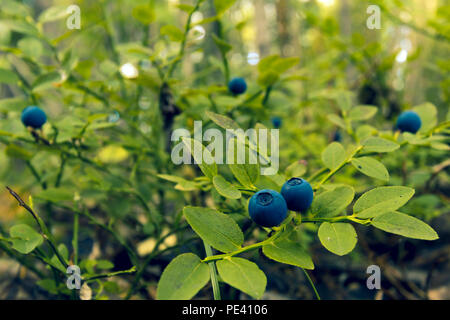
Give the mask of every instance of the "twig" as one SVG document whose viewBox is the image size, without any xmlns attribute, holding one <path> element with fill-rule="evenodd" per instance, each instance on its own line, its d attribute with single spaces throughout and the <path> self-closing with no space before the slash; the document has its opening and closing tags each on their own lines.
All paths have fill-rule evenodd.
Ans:
<svg viewBox="0 0 450 320">
<path fill-rule="evenodd" d="M 19 204 L 19 206 L 21 206 L 27 210 L 33 217 L 38 225 L 40 229 L 40 232 L 43 238 L 47 241 L 51 248 L 54 252 L 58 259 L 65 268 L 69 267 L 68 266 L 67 262 L 65 260 L 61 255 L 58 250 L 55 244 L 52 236 L 48 230 L 42 219 L 25 203 L 19 195 L 10 188 L 7 185 L 6 188 L 12 196 L 16 199 Z"/>
<path fill-rule="evenodd" d="M 123 270 L 115 272 L 108 273 L 96 275 L 84 278 L 84 281 L 89 282 L 94 280 L 103 278 L 107 278 L 115 276 L 127 274 L 131 274 L 136 272 L 136 268 L 134 265 L 133 267 L 127 270 Z"/>
</svg>

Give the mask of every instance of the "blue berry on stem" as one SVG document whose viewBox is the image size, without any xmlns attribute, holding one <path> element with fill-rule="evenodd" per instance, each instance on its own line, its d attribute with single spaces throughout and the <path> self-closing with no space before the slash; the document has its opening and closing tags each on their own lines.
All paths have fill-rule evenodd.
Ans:
<svg viewBox="0 0 450 320">
<path fill-rule="evenodd" d="M 272 123 L 274 128 L 278 129 L 279 128 L 281 127 L 282 123 L 282 119 L 279 117 L 275 116 L 271 118 Z"/>
<path fill-rule="evenodd" d="M 300 212 L 305 212 L 310 206 L 313 200 L 313 190 L 310 184 L 305 180 L 301 178 L 292 178 L 285 182 L 281 190 L 281 193 L 285 200 L 287 204 L 288 209 L 293 211 Z"/>
<path fill-rule="evenodd" d="M 23 124 L 27 127 L 31 127 L 35 129 L 39 129 L 40 128 L 46 123 L 47 119 L 45 112 L 43 110 L 36 106 L 28 106 L 22 111 L 21 120 Z"/>
<path fill-rule="evenodd" d="M 422 124 L 421 120 L 419 116 L 416 112 L 412 111 L 404 111 L 398 118 L 396 124 L 396 128 L 402 132 L 406 132 L 415 133 L 419 130 Z"/>
<path fill-rule="evenodd" d="M 285 220 L 287 216 L 287 206 L 285 201 L 281 194 L 273 190 L 267 189 L 263 189 L 254 194 L 250 199 L 248 208 L 251 219 L 255 222 L 260 225 L 268 228 L 277 226 L 281 224 Z"/>
<path fill-rule="evenodd" d="M 228 83 L 228 87 L 230 91 L 231 92 L 236 95 L 237 95 L 241 94 L 245 92 L 247 88 L 247 85 L 244 79 L 245 78 L 237 77 L 235 78 L 234 78 Z"/>
</svg>

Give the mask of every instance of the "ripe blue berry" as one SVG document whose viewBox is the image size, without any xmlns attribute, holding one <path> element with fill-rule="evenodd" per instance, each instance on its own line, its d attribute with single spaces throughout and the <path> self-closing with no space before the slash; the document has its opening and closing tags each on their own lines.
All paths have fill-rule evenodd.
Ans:
<svg viewBox="0 0 450 320">
<path fill-rule="evenodd" d="M 416 112 L 412 111 L 406 111 L 401 114 L 398 118 L 396 124 L 396 128 L 400 130 L 401 132 L 405 132 L 416 133 L 420 128 L 422 123 L 420 118 L 418 114 Z"/>
<path fill-rule="evenodd" d="M 293 211 L 300 212 L 305 212 L 310 206 L 313 200 L 313 190 L 310 184 L 306 180 L 299 178 L 292 178 L 285 182 L 281 190 L 282 195 L 286 201 L 288 209 Z"/>
<path fill-rule="evenodd" d="M 32 127 L 36 129 L 40 128 L 44 125 L 47 120 L 46 114 L 43 110 L 36 106 L 28 106 L 22 111 L 21 120 L 24 125 L 28 127 Z"/>
<path fill-rule="evenodd" d="M 273 126 L 273 127 L 277 129 L 281 127 L 282 123 L 282 119 L 280 117 L 274 116 L 276 117 L 272 117 L 271 119 Z"/>
<path fill-rule="evenodd" d="M 341 142 L 342 138 L 341 133 L 339 131 L 335 131 L 334 135 L 333 136 L 333 141 L 340 142 Z"/>
<path fill-rule="evenodd" d="M 287 216 L 287 206 L 285 201 L 283 197 L 277 192 L 273 190 L 268 189 L 264 189 L 259 191 L 252 196 L 249 202 L 248 210 L 251 218 L 258 224 L 265 227 L 271 227 L 278 226 Z"/>
<path fill-rule="evenodd" d="M 244 79 L 239 77 L 238 78 L 234 78 L 229 82 L 228 87 L 231 93 L 238 95 L 243 93 L 246 91 L 247 87 L 247 85 Z"/>
</svg>

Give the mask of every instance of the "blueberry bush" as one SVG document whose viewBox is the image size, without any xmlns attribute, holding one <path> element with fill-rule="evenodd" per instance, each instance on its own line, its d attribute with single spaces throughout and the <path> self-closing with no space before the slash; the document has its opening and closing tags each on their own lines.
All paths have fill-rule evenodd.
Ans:
<svg viewBox="0 0 450 320">
<path fill-rule="evenodd" d="M 0 182 L 5 187 L 0 196 L 0 270 L 19 265 L 20 274 L 0 279 L 10 290 L 2 290 L 3 298 L 94 299 L 190 299 L 200 296 L 209 299 L 273 298 L 268 291 L 290 292 L 283 297 L 338 298 L 329 293 L 341 285 L 337 277 L 328 277 L 333 263 L 364 265 L 361 281 L 365 289 L 365 267 L 375 263 L 387 272 L 382 291 L 386 298 L 430 299 L 429 282 L 417 285 L 393 274 L 397 262 L 389 256 L 396 251 L 403 269 L 403 255 L 428 250 L 448 250 L 449 144 L 450 121 L 449 104 L 449 7 L 438 0 L 426 23 L 405 16 L 420 17 L 421 3 L 374 1 L 382 16 L 383 29 L 369 29 L 366 25 L 368 2 L 263 0 L 119 1 L 31 1 L 0 0 Z M 234 160 L 238 146 L 268 165 L 278 156 L 279 170 L 263 175 L 261 162 L 221 163 L 216 157 L 223 152 Z M 197 130 L 197 122 L 219 134 L 233 132 L 220 152 Z M 271 148 L 261 148 L 247 131 L 256 135 L 268 132 Z M 186 151 L 190 162 L 178 165 L 172 160 L 175 148 Z M 284 273 L 291 275 L 283 290 L 277 284 Z M 184 129 L 186 136 L 173 138 L 176 129 Z M 438 266 L 437 258 L 421 267 Z"/>
</svg>

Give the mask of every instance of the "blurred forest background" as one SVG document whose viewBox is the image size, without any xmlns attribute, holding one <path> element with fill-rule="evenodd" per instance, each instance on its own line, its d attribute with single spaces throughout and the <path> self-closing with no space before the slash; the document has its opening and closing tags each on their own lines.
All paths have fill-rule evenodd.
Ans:
<svg viewBox="0 0 450 320">
<path fill-rule="evenodd" d="M 184 54 L 168 81 L 173 92 L 168 96 L 180 110 L 171 114 L 160 114 L 161 72 L 178 55 L 189 8 L 195 1 L 132 0 L 73 1 L 67 0 L 0 0 L 0 68 L 15 71 L 32 89 L 0 78 L 0 186 L 10 186 L 27 198 L 31 194 L 35 205 L 58 239 L 71 249 L 72 223 L 71 207 L 85 208 L 126 237 L 142 258 L 155 246 L 155 227 L 145 219 L 146 208 L 160 215 L 163 234 L 173 230 L 183 206 L 192 203 L 188 193 L 157 177 L 157 173 L 168 173 L 189 179 L 194 177 L 194 166 L 171 166 L 163 135 L 169 117 L 173 128 L 191 128 L 194 120 L 205 119 L 204 112 L 214 106 L 219 113 L 227 111 L 245 129 L 258 121 L 272 128 L 271 117 L 283 119 L 280 135 L 280 166 L 282 170 L 297 160 L 306 178 L 319 166 L 321 152 L 339 131 L 344 146 L 353 136 L 326 119 L 327 115 L 337 111 L 336 105 L 347 99 L 353 104 L 378 106 L 379 111 L 373 120 L 360 126 L 355 134 L 363 136 L 372 130 L 391 131 L 400 112 L 425 103 L 436 106 L 438 122 L 449 120 L 450 78 L 450 3 L 444 0 L 373 1 L 345 0 L 230 0 L 230 8 L 223 11 L 208 0 L 191 17 L 192 27 L 186 38 Z M 355 251 L 344 257 L 335 256 L 323 248 L 306 226 L 303 242 L 309 243 L 316 268 L 311 274 L 323 299 L 450 299 L 449 145 L 437 143 L 423 147 L 410 146 L 383 159 L 391 174 L 390 185 L 404 185 L 416 188 L 416 194 L 407 206 L 407 212 L 427 222 L 438 232 L 440 239 L 432 242 L 407 239 L 358 226 L 359 243 Z M 31 138 L 20 122 L 20 111 L 30 103 L 45 108 L 49 121 L 43 131 L 47 137 L 58 131 L 57 142 L 108 168 L 104 170 L 75 158 L 64 158 L 61 153 L 22 142 L 12 149 L 6 133 Z M 55 286 L 43 281 L 36 288 L 33 274 L 27 273 L 0 248 L 0 299 L 58 297 Z M 313 294 L 300 269 L 274 263 L 260 255 L 258 263 L 268 276 L 266 299 L 314 299 Z M 132 266 L 129 259 L 108 237 L 108 232 L 100 230 L 82 218 L 80 222 L 80 256 L 111 261 L 116 271 Z M 263 84 L 257 65 L 262 58 L 275 54 L 285 57 L 299 57 L 299 62 L 274 85 L 266 109 L 258 102 L 245 104 L 245 99 L 258 91 Z M 139 297 L 154 298 L 157 279 L 169 261 L 187 248 L 202 246 L 201 242 L 183 242 L 193 234 L 187 232 L 167 239 L 163 246 L 175 248 L 156 257 L 146 271 Z M 0 233 L 19 221 L 34 222 L 4 189 L 0 193 Z M 359 194 L 375 186 L 373 182 L 348 168 L 334 181 L 352 185 Z M 249 88 L 246 97 L 232 97 L 222 92 L 227 80 L 234 76 L 245 77 Z M 371 264 L 381 265 L 383 290 L 366 290 L 366 268 Z M 68 30 L 66 7 L 76 3 L 81 8 L 81 29 Z M 381 29 L 368 29 L 369 5 L 379 5 Z M 137 66 L 140 75 L 129 80 L 120 67 L 127 63 Z M 98 294 L 98 298 L 123 297 L 120 289 L 115 289 Z M 210 286 L 200 292 L 199 298 L 211 298 Z M 127 287 L 127 277 L 117 279 L 118 287 Z M 231 290 L 224 295 L 238 299 L 237 293 Z M 100 113 L 107 115 L 99 121 L 91 116 Z M 130 185 L 115 177 L 111 172 L 130 181 Z M 88 118 L 90 125 L 80 133 Z M 72 203 L 73 193 L 77 196 L 77 204 Z M 226 49 L 226 62 L 220 44 Z M 147 203 L 140 207 L 139 198 Z"/>
</svg>

